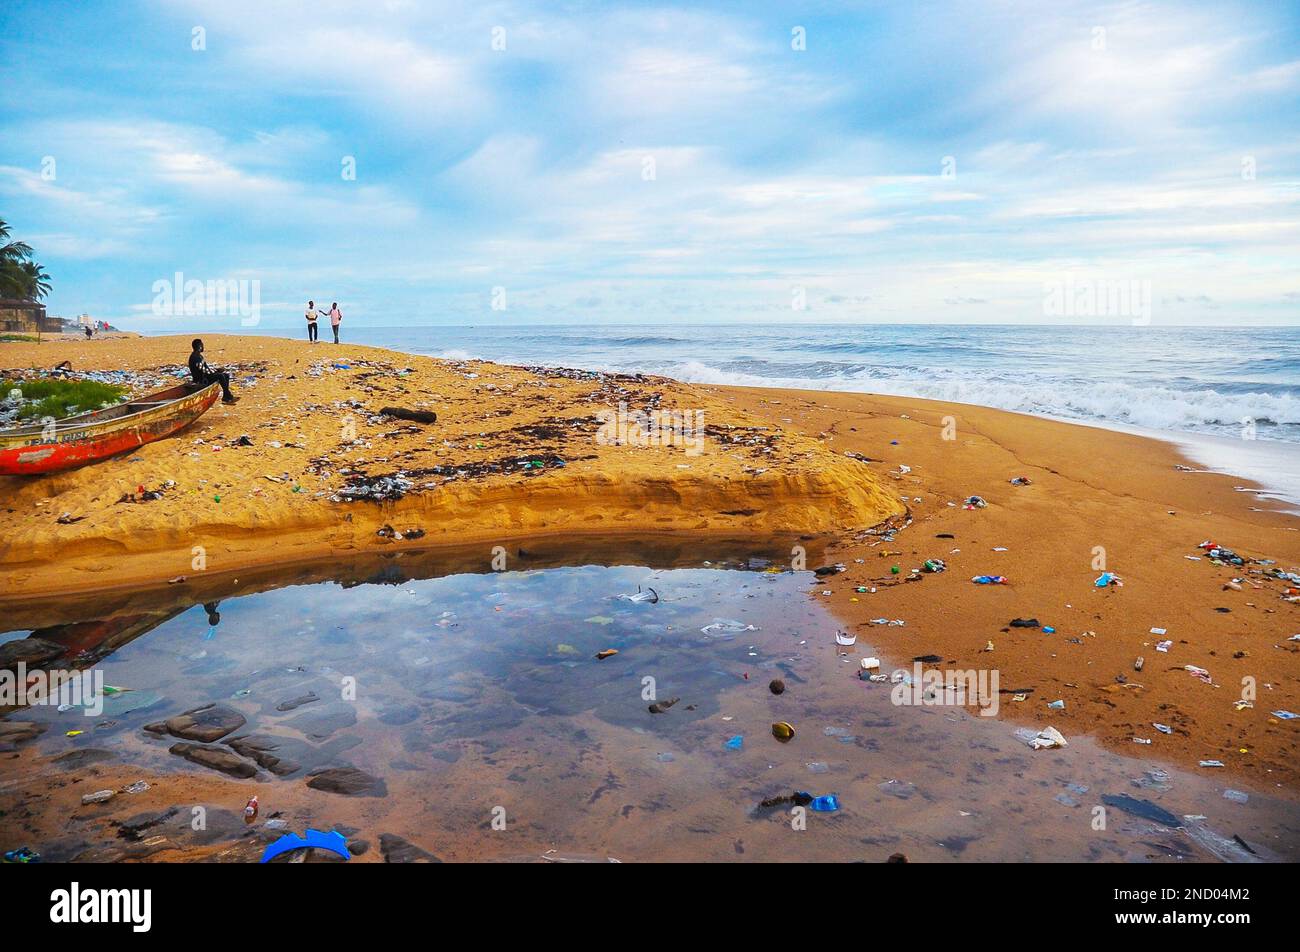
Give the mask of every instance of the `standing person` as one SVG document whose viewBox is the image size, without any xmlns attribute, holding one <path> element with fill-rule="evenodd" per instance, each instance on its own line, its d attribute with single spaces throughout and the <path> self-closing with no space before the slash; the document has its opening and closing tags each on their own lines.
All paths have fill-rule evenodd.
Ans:
<svg viewBox="0 0 1300 952">
<path fill-rule="evenodd" d="M 333 302 L 329 314 L 335 344 L 339 344 L 339 330 L 342 317 L 341 311 L 338 306 L 337 302 Z"/>
<path fill-rule="evenodd" d="M 230 381 L 229 373 L 224 370 L 215 370 L 207 364 L 203 356 L 204 346 L 202 340 L 197 338 L 192 341 L 192 352 L 188 360 L 188 364 L 194 383 L 201 388 L 215 382 L 220 384 L 223 392 L 223 403 L 230 404 L 237 402 L 238 398 L 231 393 L 229 385 Z"/>
<path fill-rule="evenodd" d="M 305 318 L 307 322 L 309 342 L 315 342 L 318 338 L 318 328 L 317 323 L 318 315 L 313 301 L 309 300 L 305 314 Z"/>
</svg>

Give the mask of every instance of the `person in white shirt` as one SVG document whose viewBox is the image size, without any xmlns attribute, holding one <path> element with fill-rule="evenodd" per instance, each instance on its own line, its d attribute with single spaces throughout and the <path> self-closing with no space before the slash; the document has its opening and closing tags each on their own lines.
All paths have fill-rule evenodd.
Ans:
<svg viewBox="0 0 1300 952">
<path fill-rule="evenodd" d="M 318 315 L 313 301 L 309 300 L 305 314 L 305 318 L 307 322 L 309 342 L 315 342 L 318 338 L 318 328 L 317 323 Z"/>
</svg>

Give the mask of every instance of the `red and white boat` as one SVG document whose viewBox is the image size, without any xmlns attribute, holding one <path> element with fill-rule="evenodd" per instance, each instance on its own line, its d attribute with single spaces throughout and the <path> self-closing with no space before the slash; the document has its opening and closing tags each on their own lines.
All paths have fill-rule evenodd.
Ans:
<svg viewBox="0 0 1300 952">
<path fill-rule="evenodd" d="M 0 475 L 38 475 L 70 469 L 133 450 L 141 446 L 170 436 L 189 425 L 213 405 L 220 396 L 220 384 L 213 383 L 200 388 L 192 384 L 183 384 L 108 408 L 87 412 L 48 424 L 34 424 L 0 431 Z"/>
</svg>

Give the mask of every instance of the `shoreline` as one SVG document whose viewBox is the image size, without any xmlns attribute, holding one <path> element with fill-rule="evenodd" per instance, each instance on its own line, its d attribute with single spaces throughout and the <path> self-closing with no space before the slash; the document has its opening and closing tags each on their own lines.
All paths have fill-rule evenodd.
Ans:
<svg viewBox="0 0 1300 952">
<path fill-rule="evenodd" d="M 1244 570 L 1213 567 L 1196 548 L 1206 537 L 1292 572 L 1300 562 L 1300 522 L 1282 509 L 1233 490 L 1233 476 L 1179 470 L 1186 454 L 1168 441 L 989 408 L 859 393 L 690 385 L 650 377 L 637 384 L 533 378 L 519 368 L 419 357 L 359 346 L 311 350 L 304 342 L 210 337 L 214 362 L 267 362 L 243 403 L 128 458 L 55 477 L 45 493 L 28 484 L 0 517 L 7 538 L 0 569 L 15 608 L 63 592 L 128 591 L 185 575 L 194 538 L 207 539 L 214 578 L 261 567 L 449 544 L 498 543 L 530 538 L 608 540 L 642 535 L 677 542 L 714 538 L 832 537 L 825 558 L 847 568 L 811 588 L 865 645 L 897 658 L 934 654 L 961 668 L 999 667 L 1005 683 L 1035 687 L 1024 702 L 1007 702 L 1000 717 L 1095 737 L 1104 747 L 1189 764 L 1222 759 L 1225 771 L 1294 796 L 1298 765 L 1294 725 L 1269 717 L 1270 710 L 1300 710 L 1300 650 L 1287 639 L 1300 629 L 1300 607 L 1279 599 L 1276 583 L 1256 577 L 1239 592 L 1223 587 Z M 393 503 L 329 503 L 329 485 L 305 494 L 222 488 L 224 505 L 206 503 L 217 475 L 237 465 L 244 476 L 320 458 L 317 451 L 268 450 L 253 410 L 288 420 L 292 401 L 339 396 L 380 403 L 392 396 L 365 389 L 393 385 L 409 403 L 437 406 L 436 437 L 461 444 L 425 449 L 425 432 L 395 436 L 384 466 L 409 449 L 456 460 L 505 450 L 520 424 L 481 440 L 489 414 L 517 405 L 539 381 L 547 391 L 523 426 L 540 426 L 564 400 L 579 401 L 584 419 L 625 389 L 671 395 L 678 405 L 707 407 L 707 419 L 746 427 L 744 440 L 779 432 L 787 452 L 774 470 L 758 445 L 689 459 L 661 448 L 575 446 L 547 431 L 557 453 L 596 457 L 538 477 L 496 475 L 452 483 Z M 361 366 L 302 380 L 315 360 L 406 361 L 437 383 L 416 394 L 410 380 L 387 381 Z M 114 505 L 123 480 L 151 485 L 177 467 L 186 493 L 143 505 Z M 302 414 L 279 426 L 336 443 L 337 408 L 324 407 L 310 427 Z M 915 521 L 888 543 L 864 532 L 905 506 Z M 421 520 L 425 538 L 397 544 L 374 535 L 377 527 Z M 52 537 L 54 515 L 72 501 L 96 518 L 64 527 L 71 539 Z M 1094 549 L 1100 545 L 1124 588 L 1095 589 Z M 247 430 L 255 447 L 196 453 L 195 438 L 231 440 Z M 369 461 L 392 421 L 361 427 L 370 445 L 347 448 Z M 1261 685 L 1254 709 L 1232 709 L 1241 676 Z M 929 558 L 945 559 L 948 571 L 905 582 Z M 1016 617 L 1036 617 L 1055 634 L 1007 628 Z M 968 579 L 985 572 L 1009 576 L 1008 586 L 974 586 Z M 1164 627 L 1174 644 L 1170 654 L 1157 653 L 1150 629 Z M 1202 685 L 1183 670 L 1189 664 L 1210 670 L 1219 688 Z M 134 355 L 140 366 L 157 366 L 166 346 Z M 988 508 L 969 511 L 958 504 L 969 494 L 987 498 Z M 315 500 L 328 519 L 305 518 L 300 510 Z M 907 621 L 897 628 L 870 624 L 880 615 Z M 1172 725 L 1172 735 L 1153 736 L 1152 722 Z M 127 348 L 166 339 L 142 338 L 115 345 Z M 1132 668 L 1139 654 L 1148 662 L 1139 680 Z M 1031 475 L 1031 486 L 1010 486 L 1016 475 Z M 945 418 L 955 420 L 953 439 L 944 438 Z M 1153 740 L 1151 747 L 1134 748 L 1135 735 Z M 73 365 L 95 358 L 96 342 Z M 486 416 L 458 420 L 470 408 Z M 1059 697 L 1064 712 L 1045 709 Z"/>
<path fill-rule="evenodd" d="M 1253 482 L 1254 488 L 1267 496 L 1283 498 L 1293 512 L 1300 515 L 1300 442 L 1268 439 L 1247 439 L 1210 431 L 1115 422 L 1107 416 L 1087 417 L 1007 407 L 986 401 L 946 401 L 963 405 L 980 406 L 1073 424 L 1144 436 L 1181 446 L 1190 457 L 1188 462 L 1212 472 L 1235 475 Z M 685 384 L 705 386 L 740 386 L 748 388 L 797 390 L 945 401 L 938 397 L 928 397 L 885 379 L 864 382 L 885 386 L 885 390 L 860 388 L 838 389 L 819 386 L 816 380 L 800 378 L 769 378 L 753 375 L 736 374 L 736 380 L 718 379 L 729 375 L 711 368 L 709 373 L 701 377 L 679 376 L 668 370 L 653 371 Z M 519 358 L 485 355 L 453 346 L 416 351 L 398 347 L 404 352 L 448 360 L 477 359 L 510 366 L 520 363 Z M 632 372 L 634 365 L 576 358 L 558 360 L 554 365 L 611 373 Z M 294 327 L 267 328 L 257 336 L 295 340 Z M 473 331 L 478 325 L 426 325 L 433 334 L 440 330 Z M 535 330 L 534 325 L 501 325 L 502 329 Z M 572 330 L 576 325 L 559 324 L 545 326 L 556 331 Z M 1083 330 L 1094 325 L 1058 325 L 1066 329 Z M 826 328 L 840 325 L 809 323 L 803 327 Z M 398 328 L 378 325 L 374 329 L 383 332 Z M 959 330 L 968 325 L 934 325 Z M 772 327 L 789 328 L 785 322 L 772 322 Z M 906 329 L 919 325 L 899 324 L 889 326 Z M 706 328 L 720 325 L 691 325 L 683 327 Z M 1224 393 L 1223 400 L 1233 400 L 1236 395 Z M 636 323 L 611 327 L 637 328 Z M 1020 325 L 995 325 L 1009 330 Z"/>
</svg>

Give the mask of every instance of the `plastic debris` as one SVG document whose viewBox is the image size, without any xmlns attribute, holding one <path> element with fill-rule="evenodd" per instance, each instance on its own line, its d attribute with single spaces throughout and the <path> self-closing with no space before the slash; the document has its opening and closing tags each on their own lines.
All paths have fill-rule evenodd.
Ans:
<svg viewBox="0 0 1300 952">
<path fill-rule="evenodd" d="M 1112 585 L 1119 587 L 1123 586 L 1122 578 L 1108 571 L 1102 573 L 1094 582 L 1094 586 L 1098 588 L 1105 588 Z"/>
<path fill-rule="evenodd" d="M 1185 670 L 1191 675 L 1208 684 L 1212 683 L 1211 677 L 1208 671 L 1195 665 L 1186 665 Z"/>
<path fill-rule="evenodd" d="M 837 645 L 846 647 L 855 645 L 857 640 L 858 635 L 842 631 L 836 631 L 835 640 Z"/>
<path fill-rule="evenodd" d="M 1006 584 L 1008 580 L 1006 577 L 999 575 L 980 575 L 972 578 L 971 581 L 976 584 L 984 585 L 997 584 L 997 585 Z"/>
<path fill-rule="evenodd" d="M 639 585 L 636 594 L 619 594 L 615 597 L 620 600 L 636 603 L 648 602 L 654 604 L 659 601 L 659 597 L 655 589 L 649 588 L 643 592 Z"/>
<path fill-rule="evenodd" d="M 705 626 L 700 629 L 702 633 L 709 634 L 717 632 L 736 632 L 755 631 L 759 630 L 756 626 L 729 619 L 716 618 L 713 622 Z"/>
<path fill-rule="evenodd" d="M 1111 806 L 1133 815 L 1162 824 L 1171 828 L 1176 828 L 1182 825 L 1178 817 L 1151 801 L 1138 799 L 1126 794 L 1118 795 L 1103 795 L 1101 799 L 1104 804 Z"/>
<path fill-rule="evenodd" d="M 723 746 L 728 749 L 733 750 L 741 750 L 743 746 L 743 735 L 735 735 L 725 742 Z"/>
<path fill-rule="evenodd" d="M 1050 726 L 1038 731 L 1027 728 L 1018 729 L 1015 733 L 1018 737 L 1034 750 L 1069 746 L 1066 740 L 1056 728 Z"/>
<path fill-rule="evenodd" d="M 618 654 L 618 650 L 610 648 L 611 649 L 605 649 L 599 652 L 595 655 L 596 659 L 603 660 Z"/>
<path fill-rule="evenodd" d="M 334 852 L 345 860 L 351 859 L 344 836 L 336 831 L 324 832 L 308 828 L 303 838 L 294 833 L 286 834 L 267 846 L 260 862 L 265 863 L 284 853 L 306 848 L 317 848 Z"/>
<path fill-rule="evenodd" d="M 839 809 L 839 802 L 835 794 L 813 797 L 808 805 L 811 810 L 818 812 L 837 812 Z"/>
</svg>

